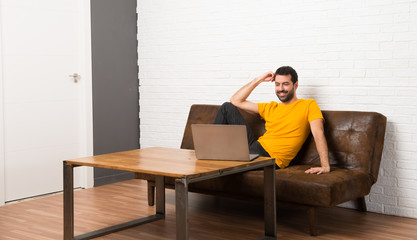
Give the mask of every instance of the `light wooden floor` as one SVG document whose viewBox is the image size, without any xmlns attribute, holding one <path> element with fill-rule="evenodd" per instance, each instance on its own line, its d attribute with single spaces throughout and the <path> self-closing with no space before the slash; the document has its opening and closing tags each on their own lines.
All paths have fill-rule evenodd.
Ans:
<svg viewBox="0 0 417 240">
<path fill-rule="evenodd" d="M 318 210 L 320 235 L 316 237 L 309 237 L 308 232 L 307 217 L 304 211 L 278 208 L 278 239 L 333 239 L 417 239 L 417 219 L 402 218 L 372 213 L 359 213 L 354 210 L 339 208 L 322 209 Z M 261 204 L 205 195 L 190 193 L 189 202 L 190 239 L 199 239 L 222 240 L 229 239 L 256 239 L 263 236 L 263 208 Z M 155 207 L 148 207 L 146 197 L 146 182 L 142 180 L 130 180 L 128 181 L 75 192 L 75 235 L 79 234 L 153 214 Z M 62 206 L 62 194 L 55 195 L 0 207 L 0 240 L 19 239 L 62 239 Z M 174 190 L 166 190 L 166 218 L 161 220 L 98 238 L 96 239 L 139 239 L 146 240 L 175 239 L 175 223 Z"/>
</svg>

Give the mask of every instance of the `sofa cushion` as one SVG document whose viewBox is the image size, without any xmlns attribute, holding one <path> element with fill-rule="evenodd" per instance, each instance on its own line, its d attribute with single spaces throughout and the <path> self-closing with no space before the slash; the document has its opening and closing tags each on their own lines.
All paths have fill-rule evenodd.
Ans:
<svg viewBox="0 0 417 240">
<path fill-rule="evenodd" d="M 370 176 L 361 171 L 335 168 L 329 173 L 320 175 L 303 173 L 311 166 L 303 165 L 298 165 L 276 170 L 276 182 L 277 200 L 314 206 L 330 207 L 347 201 L 352 200 L 352 196 L 363 196 L 367 195 L 372 184 Z M 221 195 L 246 197 L 251 198 L 263 198 L 263 171 L 251 171 L 245 173 L 227 176 L 215 179 L 190 184 L 189 190 L 195 192 L 211 193 Z"/>
<path fill-rule="evenodd" d="M 352 170 L 337 168 L 332 169 L 330 173 L 320 175 L 314 174 L 307 174 L 303 172 L 311 166 L 302 165 L 298 165 L 283 169 L 277 170 L 276 175 L 276 184 L 277 198 L 278 200 L 316 206 L 333 206 L 351 200 L 353 196 L 363 197 L 368 194 L 372 184 L 371 177 L 367 174 L 357 170 Z"/>
</svg>

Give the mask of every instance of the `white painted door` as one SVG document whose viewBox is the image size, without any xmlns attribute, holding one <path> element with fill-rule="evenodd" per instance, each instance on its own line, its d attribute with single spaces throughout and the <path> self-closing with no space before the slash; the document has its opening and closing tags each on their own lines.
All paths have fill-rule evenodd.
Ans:
<svg viewBox="0 0 417 240">
<path fill-rule="evenodd" d="M 62 160 L 69 159 L 92 154 L 91 79 L 89 32 L 89 1 L 81 0 L 0 0 L 1 8 L 0 22 L 2 33 L 2 63 L 4 132 L 3 136 L 4 146 L 4 198 L 6 202 L 62 190 Z M 92 186 L 92 172 L 89 168 L 76 171 L 75 186 Z M 76 83 L 70 75 L 76 73 L 82 77 Z"/>
</svg>

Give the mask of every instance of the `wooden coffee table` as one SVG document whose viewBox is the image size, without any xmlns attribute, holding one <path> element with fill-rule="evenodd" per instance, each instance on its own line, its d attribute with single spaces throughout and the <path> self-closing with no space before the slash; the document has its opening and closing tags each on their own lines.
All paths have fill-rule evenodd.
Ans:
<svg viewBox="0 0 417 240">
<path fill-rule="evenodd" d="M 275 168 L 274 159 L 265 157 L 259 157 L 251 162 L 228 161 L 196 160 L 194 150 L 176 149 L 168 148 L 154 147 L 88 157 L 64 161 L 64 239 L 88 239 L 104 235 L 131 227 L 161 219 L 165 217 L 165 177 L 176 177 L 175 186 L 176 220 L 176 239 L 188 239 L 188 184 L 191 183 L 242 172 L 262 168 L 264 169 L 264 201 L 265 235 L 263 239 L 276 239 L 276 209 L 275 186 Z M 87 233 L 74 237 L 74 204 L 73 181 L 73 167 L 86 166 L 121 170 L 142 173 L 151 174 L 155 176 L 156 193 L 156 213 L 150 216 Z"/>
</svg>

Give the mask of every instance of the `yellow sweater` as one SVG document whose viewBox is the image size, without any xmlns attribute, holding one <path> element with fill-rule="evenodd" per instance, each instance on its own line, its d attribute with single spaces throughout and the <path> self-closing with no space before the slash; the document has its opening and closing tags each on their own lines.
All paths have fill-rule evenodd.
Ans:
<svg viewBox="0 0 417 240">
<path fill-rule="evenodd" d="M 284 105 L 273 101 L 269 103 L 258 103 L 259 114 L 266 122 L 265 126 L 266 130 L 265 134 L 258 139 L 258 140 L 265 150 L 269 153 L 271 157 L 275 158 L 276 164 L 281 168 L 287 167 L 291 161 L 296 155 L 309 135 L 310 131 L 310 122 L 316 119 L 323 118 L 322 114 L 315 100 L 311 99 L 300 99 L 290 105 Z"/>
</svg>

